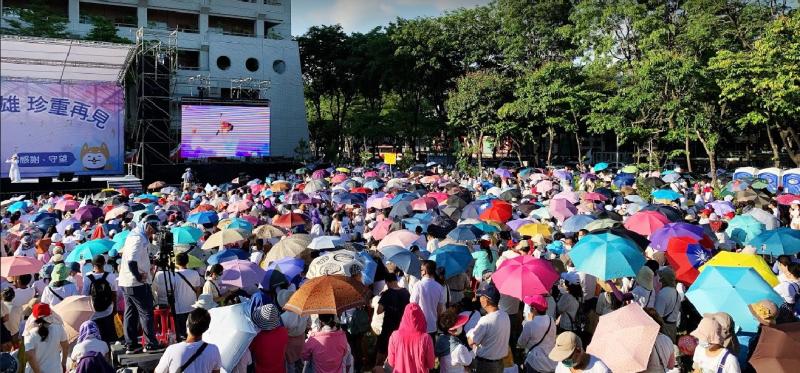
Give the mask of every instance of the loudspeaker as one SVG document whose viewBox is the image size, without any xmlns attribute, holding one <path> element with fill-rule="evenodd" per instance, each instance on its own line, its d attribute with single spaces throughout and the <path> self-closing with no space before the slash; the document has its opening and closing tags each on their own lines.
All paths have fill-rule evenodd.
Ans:
<svg viewBox="0 0 800 373">
<path fill-rule="evenodd" d="M 78 176 L 78 182 L 83 183 L 87 183 L 91 182 L 91 176 L 87 175 L 80 175 L 82 176 Z"/>
<path fill-rule="evenodd" d="M 74 177 L 74 172 L 60 172 L 58 175 L 58 180 L 63 182 L 67 182 L 72 180 Z"/>
<path fill-rule="evenodd" d="M 47 185 L 48 184 L 52 184 L 52 177 L 39 177 L 38 179 L 38 183 L 41 184 Z"/>
</svg>

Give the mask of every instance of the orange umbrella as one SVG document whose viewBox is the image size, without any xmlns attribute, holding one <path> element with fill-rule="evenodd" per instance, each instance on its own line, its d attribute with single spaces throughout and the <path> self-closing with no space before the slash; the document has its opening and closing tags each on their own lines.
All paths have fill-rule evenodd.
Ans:
<svg viewBox="0 0 800 373">
<path fill-rule="evenodd" d="M 294 293 L 285 305 L 285 309 L 303 316 L 315 314 L 332 314 L 337 315 L 346 310 L 366 305 L 366 294 L 368 290 L 362 283 L 350 277 L 339 275 L 326 275 L 309 280 L 302 284 L 298 290 Z"/>
<path fill-rule="evenodd" d="M 303 225 L 305 224 L 305 219 L 301 214 L 293 213 L 288 213 L 283 215 L 282 215 L 277 218 L 273 220 L 272 224 L 279 227 L 290 229 L 293 227 Z"/>
</svg>

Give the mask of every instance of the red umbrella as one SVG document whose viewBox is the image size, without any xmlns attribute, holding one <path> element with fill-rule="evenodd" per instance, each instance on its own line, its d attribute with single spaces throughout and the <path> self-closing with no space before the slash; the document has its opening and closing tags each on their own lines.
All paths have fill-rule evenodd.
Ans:
<svg viewBox="0 0 800 373">
<path fill-rule="evenodd" d="M 195 209 L 191 211 L 191 213 L 195 213 L 207 211 L 215 211 L 215 207 L 213 205 L 209 204 L 202 204 L 198 206 Z"/>
<path fill-rule="evenodd" d="M 411 201 L 411 206 L 414 211 L 427 211 L 435 208 L 439 205 L 436 199 L 428 197 L 422 197 Z"/>
<path fill-rule="evenodd" d="M 792 194 L 784 194 L 776 197 L 777 202 L 782 205 L 789 205 L 793 202 L 796 201 L 800 201 L 800 195 Z"/>
<path fill-rule="evenodd" d="M 653 232 L 670 223 L 669 219 L 662 213 L 655 211 L 639 211 L 628 218 L 624 224 L 627 229 L 645 236 L 649 236 Z"/>
<path fill-rule="evenodd" d="M 125 196 L 127 196 L 131 194 L 131 192 L 128 188 L 122 187 L 116 190 L 121 194 Z"/>
<path fill-rule="evenodd" d="M 356 193 L 368 195 L 369 194 L 372 192 L 371 189 L 363 187 L 358 187 L 350 190 L 351 193 Z"/>
<path fill-rule="evenodd" d="M 492 201 L 491 206 L 482 212 L 479 217 L 481 220 L 488 221 L 492 221 L 497 222 L 504 223 L 510 220 L 512 216 L 512 206 L 508 203 L 497 199 Z"/>
<path fill-rule="evenodd" d="M 582 199 L 589 201 L 606 201 L 607 199 L 608 198 L 604 195 L 596 192 L 588 192 L 582 195 Z"/>
<path fill-rule="evenodd" d="M 669 263 L 675 270 L 677 280 L 687 285 L 691 285 L 700 274 L 698 268 L 704 264 L 714 255 L 710 248 L 704 246 L 703 240 L 698 240 L 692 237 L 681 236 L 670 238 L 667 245 L 666 258 Z"/>
<path fill-rule="evenodd" d="M 296 226 L 305 225 L 305 220 L 303 215 L 295 213 L 288 213 L 283 215 L 282 215 L 277 218 L 273 220 L 272 225 L 278 226 L 284 228 L 289 229 Z"/>
</svg>

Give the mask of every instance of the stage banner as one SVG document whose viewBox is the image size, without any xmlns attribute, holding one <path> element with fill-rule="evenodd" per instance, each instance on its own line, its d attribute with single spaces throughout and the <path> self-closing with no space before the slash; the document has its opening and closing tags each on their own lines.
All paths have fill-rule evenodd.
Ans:
<svg viewBox="0 0 800 373">
<path fill-rule="evenodd" d="M 57 176 L 61 172 L 71 172 L 77 175 L 107 175 L 123 173 L 124 151 L 124 99 L 122 87 L 110 82 L 48 83 L 28 81 L 2 80 L 0 95 L 0 148 L 2 177 L 8 177 L 12 155 L 16 154 L 21 177 Z"/>
</svg>

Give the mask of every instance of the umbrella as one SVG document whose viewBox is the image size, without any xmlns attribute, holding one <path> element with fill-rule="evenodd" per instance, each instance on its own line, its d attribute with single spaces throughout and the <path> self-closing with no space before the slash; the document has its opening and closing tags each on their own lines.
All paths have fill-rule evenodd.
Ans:
<svg viewBox="0 0 800 373">
<path fill-rule="evenodd" d="M 693 225 L 688 223 L 671 223 L 666 225 L 655 231 L 650 235 L 651 247 L 658 251 L 666 251 L 669 240 L 673 237 L 690 237 L 701 241 L 705 236 L 703 228 L 697 225 Z"/>
<path fill-rule="evenodd" d="M 264 224 L 259 226 L 254 229 L 252 233 L 256 238 L 263 239 L 269 239 L 283 236 L 286 234 L 282 230 L 274 226 L 268 224 Z"/>
<path fill-rule="evenodd" d="M 403 272 L 421 279 L 420 261 L 419 257 L 415 254 L 399 246 L 387 246 L 381 249 L 381 253 L 383 256 L 385 261 L 391 262 L 397 265 Z"/>
<path fill-rule="evenodd" d="M 68 211 L 76 210 L 80 206 L 80 202 L 74 200 L 68 199 L 61 199 L 61 200 L 57 202 L 54 208 L 55 210 Z"/>
<path fill-rule="evenodd" d="M 513 230 L 516 231 L 522 226 L 526 225 L 527 224 L 536 223 L 536 221 L 528 219 L 517 219 L 506 222 L 506 225 Z"/>
<path fill-rule="evenodd" d="M 76 246 L 65 259 L 65 262 L 79 262 L 85 260 L 92 260 L 95 255 L 107 253 L 114 246 L 115 242 L 108 239 L 95 239 Z"/>
<path fill-rule="evenodd" d="M 261 282 L 266 272 L 256 264 L 248 260 L 235 259 L 221 263 L 223 270 L 222 276 L 220 278 L 221 284 L 229 285 L 241 289 L 255 289 Z"/>
<path fill-rule="evenodd" d="M 591 274 L 604 281 L 624 277 L 635 277 L 639 269 L 644 265 L 645 259 L 642 253 L 633 241 L 610 233 L 600 233 L 585 236 L 578 241 L 569 253 L 571 259 L 578 270 Z"/>
<path fill-rule="evenodd" d="M 447 244 L 436 250 L 428 259 L 436 262 L 437 268 L 443 268 L 445 279 L 450 278 L 458 274 L 466 271 L 472 261 L 472 256 L 467 246 L 456 244 Z"/>
<path fill-rule="evenodd" d="M 248 237 L 253 230 L 253 224 L 247 220 L 243 218 L 232 218 L 229 222 L 224 229 L 234 229 L 243 231 Z"/>
<path fill-rule="evenodd" d="M 782 205 L 790 205 L 795 201 L 800 201 L 800 195 L 794 194 L 783 194 L 776 197 L 777 202 Z"/>
<path fill-rule="evenodd" d="M 784 303 L 783 298 L 775 292 L 769 284 L 752 268 L 722 267 L 710 267 L 705 269 L 687 291 L 686 296 L 695 307 L 700 314 L 706 313 L 725 312 L 731 316 L 738 327 L 747 332 L 755 332 L 758 328 L 759 322 L 752 316 L 747 305 L 767 299 L 779 306 Z"/>
<path fill-rule="evenodd" d="M 597 219 L 590 222 L 583 227 L 588 231 L 592 232 L 600 230 L 612 228 L 620 225 L 618 221 L 612 219 L 604 218 L 602 219 Z"/>
<path fill-rule="evenodd" d="M 282 180 L 277 180 L 270 185 L 270 190 L 275 193 L 283 192 L 287 191 L 292 188 L 288 181 Z"/>
<path fill-rule="evenodd" d="M 562 231 L 565 233 L 575 233 L 586 227 L 590 223 L 596 219 L 592 215 L 578 214 L 570 217 L 565 220 L 562 225 Z"/>
<path fill-rule="evenodd" d="M 344 244 L 344 242 L 340 236 L 320 236 L 312 239 L 312 240 L 307 247 L 313 250 L 320 250 L 333 249 Z"/>
<path fill-rule="evenodd" d="M 531 256 L 519 256 L 504 261 L 500 266 L 492 275 L 492 281 L 496 286 L 500 293 L 522 300 L 527 296 L 539 295 L 549 293 L 554 283 L 560 278 L 550 261 L 535 258 Z"/>
<path fill-rule="evenodd" d="M 419 198 L 411 201 L 411 206 L 414 211 L 426 211 L 434 209 L 438 206 L 438 202 L 436 199 L 428 197 Z"/>
<path fill-rule="evenodd" d="M 364 183 L 364 188 L 368 188 L 374 191 L 381 189 L 382 185 L 380 181 L 378 180 L 370 180 Z"/>
<path fill-rule="evenodd" d="M 571 172 L 561 169 L 563 170 L 557 170 L 552 173 L 553 177 L 564 180 L 568 180 L 568 181 L 572 180 L 573 176 Z"/>
<path fill-rule="evenodd" d="M 775 256 L 784 255 L 794 255 L 800 252 L 800 231 L 785 227 L 765 231 L 758 235 L 750 241 L 750 245 L 756 248 L 758 254 L 767 254 Z"/>
<path fill-rule="evenodd" d="M 740 267 L 751 268 L 757 272 L 769 285 L 773 287 L 777 285 L 779 281 L 775 274 L 772 272 L 771 268 L 762 257 L 756 254 L 740 253 L 724 251 L 720 251 L 715 255 L 703 266 L 699 268 L 701 273 L 709 267 Z"/>
<path fill-rule="evenodd" d="M 697 239 L 690 237 L 672 237 L 666 247 L 666 258 L 670 265 L 674 268 L 676 275 L 676 279 L 688 285 L 692 284 L 700 274 L 698 269 L 706 263 L 713 255 L 712 251 L 708 248 L 703 246 Z"/>
<path fill-rule="evenodd" d="M 87 205 L 79 208 L 77 210 L 73 216 L 76 219 L 82 222 L 89 221 L 93 221 L 100 217 L 104 215 L 102 210 L 99 207 Z"/>
<path fill-rule="evenodd" d="M 504 190 L 500 193 L 499 198 L 506 201 L 511 201 L 518 200 L 522 198 L 522 195 L 519 189 L 515 188 L 509 188 Z"/>
<path fill-rule="evenodd" d="M 551 198 L 554 199 L 564 199 L 574 204 L 574 203 L 578 203 L 580 199 L 577 193 L 572 191 L 563 191 L 559 193 L 558 193 Z"/>
<path fill-rule="evenodd" d="M 310 256 L 310 251 L 307 247 L 312 240 L 308 234 L 294 234 L 281 240 L 273 246 L 273 247 L 265 256 L 264 262 L 269 263 L 281 259 L 289 257 L 294 257 L 301 258 L 309 262 L 311 261 Z"/>
<path fill-rule="evenodd" d="M 601 162 L 594 165 L 593 170 L 594 172 L 598 172 L 606 169 L 609 167 L 608 163 L 604 162 Z"/>
<path fill-rule="evenodd" d="M 617 188 L 621 188 L 624 186 L 630 186 L 634 185 L 636 181 L 635 176 L 631 173 L 623 173 L 617 174 L 614 178 L 612 182 Z"/>
<path fill-rule="evenodd" d="M 659 212 L 655 211 L 639 211 L 628 218 L 624 224 L 625 228 L 645 236 L 648 236 L 665 225 L 670 223 L 666 216 Z"/>
<path fill-rule="evenodd" d="M 26 274 L 31 274 L 38 273 L 44 264 L 37 259 L 28 257 L 14 256 L 4 256 L 0 258 L 0 276 L 5 278 L 18 276 Z"/>
<path fill-rule="evenodd" d="M 65 298 L 56 305 L 52 307 L 52 311 L 58 315 L 61 319 L 65 330 L 67 334 L 68 342 L 73 342 L 78 339 L 79 333 L 80 325 L 85 322 L 91 319 L 95 312 L 90 296 L 83 296 L 74 295 Z"/>
<path fill-rule="evenodd" d="M 237 365 L 255 337 L 260 332 L 250 319 L 250 314 L 251 304 L 249 298 L 241 303 L 229 306 L 221 307 L 215 307 L 209 311 L 211 321 L 208 329 L 203 336 L 203 341 L 207 343 L 212 344 L 218 348 L 222 361 L 222 369 L 227 372 L 232 372 Z"/>
<path fill-rule="evenodd" d="M 632 303 L 600 317 L 593 338 L 586 351 L 602 360 L 612 372 L 638 372 L 645 371 L 660 327 L 637 303 Z M 630 337 L 636 335 L 635 339 Z"/>
<path fill-rule="evenodd" d="M 517 231 L 520 235 L 534 237 L 540 235 L 545 238 L 550 238 L 552 234 L 549 226 L 545 224 L 539 223 L 531 223 L 533 224 L 528 224 L 521 227 Z"/>
<path fill-rule="evenodd" d="M 325 170 L 315 170 L 312 174 L 312 179 L 317 180 L 321 180 L 328 176 L 328 172 Z"/>
<path fill-rule="evenodd" d="M 551 200 L 548 209 L 552 216 L 562 222 L 568 218 L 572 216 L 577 214 L 577 209 L 573 204 L 568 201 L 561 199 L 554 199 L 556 200 Z"/>
<path fill-rule="evenodd" d="M 389 214 L 390 217 L 402 217 L 407 216 L 412 214 L 414 210 L 410 202 L 401 200 L 402 201 L 397 202 L 392 209 Z"/>
<path fill-rule="evenodd" d="M 350 277 L 338 275 L 325 275 L 304 282 L 285 304 L 284 309 L 298 314 L 302 316 L 316 314 L 329 314 L 338 315 L 347 310 L 365 305 L 366 301 L 365 294 L 369 291 L 363 284 Z"/>
<path fill-rule="evenodd" d="M 504 178 L 511 178 L 512 176 L 511 172 L 508 170 L 504 168 L 497 168 L 494 170 L 494 174 Z"/>
<path fill-rule="evenodd" d="M 488 222 L 477 222 L 479 223 L 473 224 L 473 227 L 484 233 L 494 233 L 499 232 L 501 231 L 500 227 L 495 224 L 496 223 Z"/>
<path fill-rule="evenodd" d="M 120 232 L 116 234 L 115 234 L 112 240 L 114 244 L 109 252 L 116 251 L 117 253 L 122 250 L 122 248 L 124 245 L 128 235 L 130 234 L 130 230 L 124 230 Z"/>
<path fill-rule="evenodd" d="M 596 202 L 599 201 L 604 201 L 608 199 L 606 196 L 600 193 L 594 192 L 586 192 L 588 193 L 584 193 L 581 197 L 583 200 Z"/>
<path fill-rule="evenodd" d="M 384 219 L 376 224 L 375 226 L 369 233 L 371 237 L 377 240 L 382 240 L 388 234 L 390 229 L 393 222 L 391 219 Z"/>
<path fill-rule="evenodd" d="M 786 323 L 773 326 L 765 326 L 761 328 L 761 332 L 755 349 L 749 361 L 758 372 L 766 372 L 783 373 L 796 372 L 800 362 L 800 357 L 797 353 L 800 349 L 800 322 L 794 322 L 792 323 Z"/>
<path fill-rule="evenodd" d="M 304 188 L 303 189 L 304 193 L 313 193 L 323 191 L 328 189 L 328 185 L 326 181 L 322 180 L 312 180 L 305 184 Z"/>
<path fill-rule="evenodd" d="M 728 227 L 725 231 L 730 237 L 734 241 L 741 244 L 746 244 L 764 231 L 764 225 L 752 216 L 748 215 L 737 215 L 728 222 Z"/>
<path fill-rule="evenodd" d="M 730 212 L 735 212 L 735 211 L 731 203 L 726 201 L 715 201 L 706 205 L 715 211 L 715 213 L 719 215 L 724 215 Z"/>
<path fill-rule="evenodd" d="M 750 182 L 749 182 L 745 180 L 732 180 L 725 185 L 724 189 L 725 191 L 733 193 L 746 190 L 750 185 Z"/>
<path fill-rule="evenodd" d="M 207 224 L 216 224 L 219 219 L 216 212 L 212 211 L 205 211 L 203 212 L 199 212 L 188 216 L 187 221 L 193 223 L 200 225 Z"/>
<path fill-rule="evenodd" d="M 681 175 L 673 172 L 674 173 L 669 173 L 663 176 L 662 175 L 662 180 L 667 183 L 673 183 L 677 181 L 681 178 Z"/>
<path fill-rule="evenodd" d="M 224 249 L 208 257 L 207 263 L 211 265 L 216 264 L 220 264 L 228 261 L 235 260 L 244 260 L 248 258 L 248 253 L 243 250 L 233 248 L 231 249 Z"/>
<path fill-rule="evenodd" d="M 339 192 L 341 193 L 334 194 L 332 198 L 333 202 L 340 204 L 347 205 L 364 204 L 366 200 L 366 196 L 362 194 L 358 193 L 344 192 Z"/>
<path fill-rule="evenodd" d="M 111 189 L 104 189 L 97 193 L 91 197 L 95 200 L 100 200 L 100 201 L 108 199 L 120 194 L 120 193 L 115 190 Z"/>
<path fill-rule="evenodd" d="M 309 266 L 306 277 L 310 279 L 322 276 L 333 275 L 353 276 L 360 273 L 363 269 L 365 264 L 356 252 L 345 250 L 339 250 L 328 252 L 314 259 Z"/>
<path fill-rule="evenodd" d="M 529 216 L 539 219 L 549 219 L 553 217 L 548 207 L 541 207 L 530 212 Z"/>
<path fill-rule="evenodd" d="M 158 190 L 165 187 L 166 185 L 167 184 L 163 181 L 156 181 L 148 185 L 148 189 L 151 190 Z"/>
<path fill-rule="evenodd" d="M 682 196 L 676 192 L 671 189 L 656 189 L 651 192 L 652 197 L 657 200 L 661 200 L 672 201 L 680 198 Z"/>
<path fill-rule="evenodd" d="M 469 241 L 476 240 L 477 236 L 474 231 L 467 226 L 458 226 L 452 230 L 447 234 L 447 237 L 455 241 Z"/>
<path fill-rule="evenodd" d="M 499 222 L 503 223 L 511 219 L 512 213 L 511 205 L 506 203 L 502 204 L 494 204 L 493 202 L 492 206 L 484 210 L 479 216 L 481 220 L 488 221 Z"/>
<path fill-rule="evenodd" d="M 378 250 L 386 246 L 394 245 L 402 247 L 408 249 L 421 237 L 408 230 L 403 229 L 401 230 L 393 231 L 384 237 L 378 244 Z"/>
<path fill-rule="evenodd" d="M 286 197 L 284 202 L 288 204 L 293 204 L 293 205 L 306 203 L 310 203 L 312 202 L 310 197 L 306 194 L 302 192 L 292 192 Z"/>
<path fill-rule="evenodd" d="M 214 248 L 223 247 L 243 241 L 247 238 L 238 230 L 234 229 L 225 229 L 213 234 L 203 243 L 202 248 L 204 250 L 209 250 Z"/>
<path fill-rule="evenodd" d="M 423 232 L 427 231 L 428 225 L 428 223 L 424 221 L 417 218 L 407 218 L 402 220 L 402 221 L 404 228 L 409 230 L 416 231 L 417 227 L 419 227 Z"/>
<path fill-rule="evenodd" d="M 293 283 L 297 286 L 302 278 L 302 273 L 304 270 L 305 262 L 301 259 L 291 257 L 287 257 L 273 262 L 268 265 L 263 279 L 261 283 L 263 289 L 271 289 L 282 283 Z"/>
<path fill-rule="evenodd" d="M 649 177 L 645 179 L 643 183 L 647 186 L 658 188 L 664 185 L 664 183 L 660 178 L 656 177 Z"/>
<path fill-rule="evenodd" d="M 535 186 L 536 191 L 539 193 L 546 193 L 552 190 L 553 190 L 554 186 L 553 182 L 550 180 L 545 180 L 538 182 Z"/>
<path fill-rule="evenodd" d="M 171 230 L 173 237 L 173 243 L 180 245 L 188 245 L 195 244 L 203 235 L 203 231 L 198 228 L 190 226 L 183 226 L 179 227 L 173 227 Z M 116 235 L 113 240 L 116 242 Z"/>
<path fill-rule="evenodd" d="M 751 216 L 763 224 L 766 230 L 772 230 L 778 228 L 780 225 L 780 221 L 772 214 L 760 208 L 753 208 L 745 214 Z"/>
<path fill-rule="evenodd" d="M 24 212 L 28 210 L 29 204 L 27 201 L 16 201 L 8 206 L 7 209 L 8 212 L 13 213 L 19 211 Z"/>
<path fill-rule="evenodd" d="M 193 255 L 189 254 L 188 259 L 187 268 L 198 269 L 196 268 L 204 267 L 205 263 L 199 258 Z"/>
<path fill-rule="evenodd" d="M 635 174 L 638 172 L 638 168 L 634 165 L 627 165 L 620 170 L 621 173 L 631 174 Z"/>
<path fill-rule="evenodd" d="M 305 224 L 305 220 L 303 215 L 291 212 L 286 214 L 285 214 L 278 217 L 273 220 L 272 224 L 276 226 L 288 229 Z"/>
</svg>

